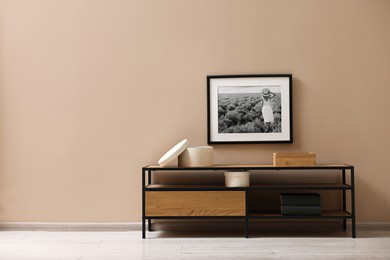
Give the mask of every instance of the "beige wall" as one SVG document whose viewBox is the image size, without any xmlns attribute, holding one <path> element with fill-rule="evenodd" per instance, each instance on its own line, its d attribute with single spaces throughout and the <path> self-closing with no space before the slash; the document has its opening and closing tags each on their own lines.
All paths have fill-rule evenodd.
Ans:
<svg viewBox="0 0 390 260">
<path fill-rule="evenodd" d="M 273 151 L 313 151 L 317 153 L 319 163 L 345 162 L 357 166 L 357 212 L 359 221 L 390 221 L 390 168 L 388 162 L 390 123 L 388 114 L 390 93 L 390 1 L 372 0 L 240 1 L 204 0 L 134 1 L 38 0 L 32 1 L 0 0 L 0 221 L 139 221 L 141 214 L 141 166 L 155 163 L 165 151 L 185 137 L 195 145 L 206 144 L 206 76 L 214 74 L 292 73 L 294 77 L 294 144 L 215 145 L 215 163 L 271 163 Z"/>
</svg>

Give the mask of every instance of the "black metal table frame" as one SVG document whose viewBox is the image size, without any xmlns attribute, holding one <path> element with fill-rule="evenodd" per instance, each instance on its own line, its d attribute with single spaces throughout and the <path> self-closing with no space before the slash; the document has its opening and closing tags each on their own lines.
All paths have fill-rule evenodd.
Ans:
<svg viewBox="0 0 390 260">
<path fill-rule="evenodd" d="M 266 219 L 273 218 L 284 218 L 297 219 L 314 218 L 343 219 L 343 230 L 346 231 L 347 227 L 347 219 L 351 219 L 351 224 L 352 238 L 356 238 L 356 223 L 355 200 L 355 187 L 354 166 L 348 165 L 300 166 L 244 166 L 222 166 L 202 167 L 169 167 L 146 166 L 142 168 L 142 238 L 146 238 L 146 219 L 148 222 L 148 231 L 151 231 L 151 219 L 213 219 L 217 218 L 230 219 L 245 219 L 245 237 L 249 238 L 249 219 L 260 218 Z M 152 185 L 152 172 L 161 171 L 226 171 L 229 170 L 236 170 L 240 171 L 253 170 L 259 171 L 266 170 L 341 170 L 341 184 L 347 185 L 347 179 L 346 172 L 349 171 L 350 175 L 350 182 L 349 186 L 337 187 L 317 187 L 313 186 L 301 187 L 296 187 L 290 186 L 284 188 L 289 190 L 342 190 L 342 211 L 349 214 L 346 216 L 305 216 L 301 215 L 261 216 L 249 216 L 248 192 L 252 190 L 280 190 L 284 187 L 276 186 L 278 187 L 242 187 L 230 188 L 226 187 L 222 188 L 188 188 L 184 189 L 172 188 L 156 188 L 149 189 L 147 185 Z M 235 191 L 245 191 L 245 216 L 146 216 L 146 206 L 145 195 L 147 191 Z M 347 206 L 346 191 L 350 189 L 351 195 L 350 202 L 351 212 L 347 212 Z"/>
</svg>

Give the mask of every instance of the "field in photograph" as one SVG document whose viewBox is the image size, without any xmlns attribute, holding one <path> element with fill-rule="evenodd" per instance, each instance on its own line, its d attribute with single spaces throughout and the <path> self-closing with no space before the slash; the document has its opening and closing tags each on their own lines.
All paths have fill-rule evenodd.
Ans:
<svg viewBox="0 0 390 260">
<path fill-rule="evenodd" d="M 275 93 L 276 96 L 271 100 L 271 106 L 273 110 L 274 122 L 270 128 L 264 123 L 262 112 L 261 93 L 246 93 L 224 94 L 219 93 L 218 96 L 218 133 L 264 133 L 266 132 L 281 133 L 281 93 Z"/>
</svg>

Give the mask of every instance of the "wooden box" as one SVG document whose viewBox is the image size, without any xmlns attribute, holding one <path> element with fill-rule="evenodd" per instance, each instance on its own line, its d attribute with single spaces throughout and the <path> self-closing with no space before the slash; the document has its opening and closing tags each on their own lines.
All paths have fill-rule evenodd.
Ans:
<svg viewBox="0 0 390 260">
<path fill-rule="evenodd" d="M 288 153 L 280 152 L 276 152 L 278 153 L 273 153 L 273 165 L 276 166 L 312 166 L 316 165 L 316 154 L 312 152 L 292 152 Z"/>
<path fill-rule="evenodd" d="M 215 216 L 245 216 L 246 212 L 245 191 L 148 191 L 146 194 L 146 216 Z"/>
</svg>

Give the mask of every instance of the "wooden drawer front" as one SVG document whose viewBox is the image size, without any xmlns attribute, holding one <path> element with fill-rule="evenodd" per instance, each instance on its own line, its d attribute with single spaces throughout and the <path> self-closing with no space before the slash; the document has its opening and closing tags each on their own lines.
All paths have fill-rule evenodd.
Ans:
<svg viewBox="0 0 390 260">
<path fill-rule="evenodd" d="M 148 191 L 146 194 L 146 216 L 245 216 L 245 191 L 166 191 Z"/>
</svg>

